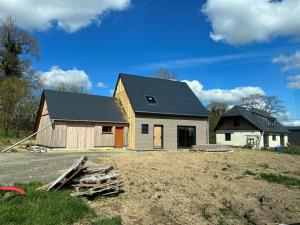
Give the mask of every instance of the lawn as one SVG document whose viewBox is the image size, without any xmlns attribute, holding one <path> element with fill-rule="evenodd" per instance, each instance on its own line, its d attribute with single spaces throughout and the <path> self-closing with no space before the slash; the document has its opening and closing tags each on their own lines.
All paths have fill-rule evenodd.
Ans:
<svg viewBox="0 0 300 225">
<path fill-rule="evenodd" d="M 8 195 L 3 192 L 0 192 L 0 224 L 11 225 L 55 225 L 72 224 L 79 221 L 92 225 L 120 225 L 121 221 L 120 217 L 96 219 L 95 211 L 81 199 L 70 196 L 70 192 L 61 190 L 59 191 L 48 192 L 35 189 L 42 184 L 35 182 L 27 184 L 20 184 L 16 186 L 25 188 L 26 192 L 26 196 L 19 196 L 18 194 L 10 193 Z"/>
</svg>

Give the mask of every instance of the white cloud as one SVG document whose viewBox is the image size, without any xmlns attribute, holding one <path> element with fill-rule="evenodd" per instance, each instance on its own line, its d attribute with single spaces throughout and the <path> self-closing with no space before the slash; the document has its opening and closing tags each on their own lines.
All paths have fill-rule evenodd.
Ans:
<svg viewBox="0 0 300 225">
<path fill-rule="evenodd" d="M 283 121 L 282 124 L 286 126 L 300 126 L 300 120 L 290 120 L 286 121 Z"/>
<path fill-rule="evenodd" d="M 265 42 L 277 37 L 289 36 L 299 38 L 300 36 L 300 0 L 284 0 L 280 1 L 270 0 L 207 0 L 206 4 L 202 8 L 202 12 L 207 15 L 208 19 L 211 23 L 212 29 L 210 36 L 214 41 L 224 41 L 230 44 L 239 45 L 254 42 Z"/>
<path fill-rule="evenodd" d="M 300 89 L 300 74 L 298 75 L 290 76 L 287 78 L 288 82 L 288 87 L 292 89 Z"/>
<path fill-rule="evenodd" d="M 47 72 L 41 72 L 41 78 L 44 83 L 45 87 L 50 88 L 54 88 L 58 86 L 59 84 L 63 83 L 67 84 L 74 85 L 87 89 L 91 89 L 92 88 L 92 84 L 90 80 L 88 75 L 82 70 L 73 69 L 71 70 L 63 70 L 58 67 L 58 66 L 54 66 Z"/>
<path fill-rule="evenodd" d="M 280 55 L 272 59 L 273 64 L 274 63 L 283 64 L 284 66 L 282 69 L 282 71 L 286 72 L 288 71 L 292 71 L 297 72 L 295 71 L 300 71 L 300 51 L 296 51 L 295 53 L 289 56 L 284 55 Z M 288 88 L 296 89 L 300 89 L 300 74 L 296 75 L 291 75 L 287 77 L 288 84 L 287 85 Z"/>
<path fill-rule="evenodd" d="M 296 51 L 295 53 L 289 56 L 284 55 L 280 55 L 272 59 L 272 62 L 275 63 L 286 65 L 282 68 L 282 71 L 288 71 L 293 70 L 300 69 L 300 51 Z"/>
<path fill-rule="evenodd" d="M 108 87 L 109 86 L 103 83 L 104 82 L 99 82 L 95 85 L 99 88 L 103 88 L 104 89 Z"/>
<path fill-rule="evenodd" d="M 233 88 L 234 89 L 211 89 L 205 90 L 202 84 L 197 80 L 193 80 L 191 81 L 187 80 L 183 80 L 183 82 L 186 82 L 191 89 L 192 89 L 195 94 L 201 101 L 208 102 L 220 102 L 225 103 L 229 105 L 234 105 L 239 103 L 240 98 L 249 96 L 253 94 L 260 94 L 264 95 L 266 93 L 259 87 L 254 87 L 250 86 Z"/>
<path fill-rule="evenodd" d="M 161 68 L 175 69 L 176 68 L 184 68 L 189 67 L 206 64 L 210 64 L 228 61 L 245 60 L 253 59 L 262 58 L 269 55 L 269 53 L 267 52 L 264 52 L 260 53 L 235 54 L 227 55 L 223 55 L 207 57 L 203 57 L 185 58 L 180 59 L 168 60 L 160 62 L 145 64 L 147 65 L 137 66 L 136 69 L 147 70 L 155 70 Z"/>
<path fill-rule="evenodd" d="M 130 0 L 37 0 L 0 0 L 0 19 L 10 15 L 14 18 L 19 26 L 40 30 L 46 30 L 54 26 L 58 26 L 68 32 L 74 32 L 89 25 L 94 22 L 100 25 L 101 19 L 105 13 L 113 10 L 118 11 L 124 10 L 128 8 L 130 4 Z"/>
</svg>

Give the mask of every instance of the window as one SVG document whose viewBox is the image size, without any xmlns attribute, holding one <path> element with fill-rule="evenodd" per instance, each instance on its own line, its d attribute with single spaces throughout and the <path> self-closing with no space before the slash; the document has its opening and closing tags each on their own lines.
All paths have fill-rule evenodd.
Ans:
<svg viewBox="0 0 300 225">
<path fill-rule="evenodd" d="M 271 127 L 275 126 L 275 119 L 269 119 L 268 122 L 268 126 L 272 126 Z"/>
<path fill-rule="evenodd" d="M 276 135 L 272 135 L 272 140 L 275 141 L 276 141 Z"/>
<path fill-rule="evenodd" d="M 102 129 L 102 133 L 112 133 L 112 126 L 103 126 Z"/>
<path fill-rule="evenodd" d="M 231 134 L 229 133 L 225 133 L 225 141 L 231 141 Z"/>
<path fill-rule="evenodd" d="M 157 102 L 154 96 L 145 96 L 148 103 L 151 104 L 156 104 Z"/>
<path fill-rule="evenodd" d="M 148 134 L 149 132 L 149 128 L 148 124 L 142 124 L 142 134 Z"/>
<path fill-rule="evenodd" d="M 237 127 L 235 126 L 240 126 L 240 119 L 238 118 L 234 118 L 233 123 L 234 126 Z"/>
</svg>

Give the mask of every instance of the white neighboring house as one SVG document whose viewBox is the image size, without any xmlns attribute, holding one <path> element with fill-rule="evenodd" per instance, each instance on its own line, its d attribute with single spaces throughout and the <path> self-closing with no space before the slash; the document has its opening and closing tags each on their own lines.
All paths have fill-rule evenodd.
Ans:
<svg viewBox="0 0 300 225">
<path fill-rule="evenodd" d="M 245 146 L 247 145 L 252 147 L 258 149 L 265 147 L 287 146 L 288 140 L 288 136 L 289 130 L 282 125 L 272 116 L 268 113 L 264 111 L 256 109 L 248 109 L 244 107 L 239 106 L 235 106 L 223 114 L 220 119 L 215 129 L 216 135 L 216 140 L 217 144 L 224 144 L 234 146 Z"/>
</svg>

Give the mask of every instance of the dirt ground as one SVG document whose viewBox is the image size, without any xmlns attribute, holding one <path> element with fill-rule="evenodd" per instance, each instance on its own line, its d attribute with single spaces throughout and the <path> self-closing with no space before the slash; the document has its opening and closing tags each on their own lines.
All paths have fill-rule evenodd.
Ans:
<svg viewBox="0 0 300 225">
<path fill-rule="evenodd" d="M 216 224 L 220 225 L 231 224 L 259 224 L 300 223 L 300 189 L 296 187 L 287 187 L 283 185 L 272 183 L 259 179 L 259 173 L 270 173 L 279 174 L 300 179 L 300 157 L 296 156 L 262 151 L 248 150 L 236 150 L 230 153 L 193 153 L 186 151 L 140 152 L 128 152 L 101 159 L 95 159 L 91 161 L 101 164 L 113 164 L 123 176 L 125 181 L 125 193 L 115 197 L 93 200 L 88 203 L 101 215 L 113 216 L 120 215 L 124 224 Z"/>
</svg>

